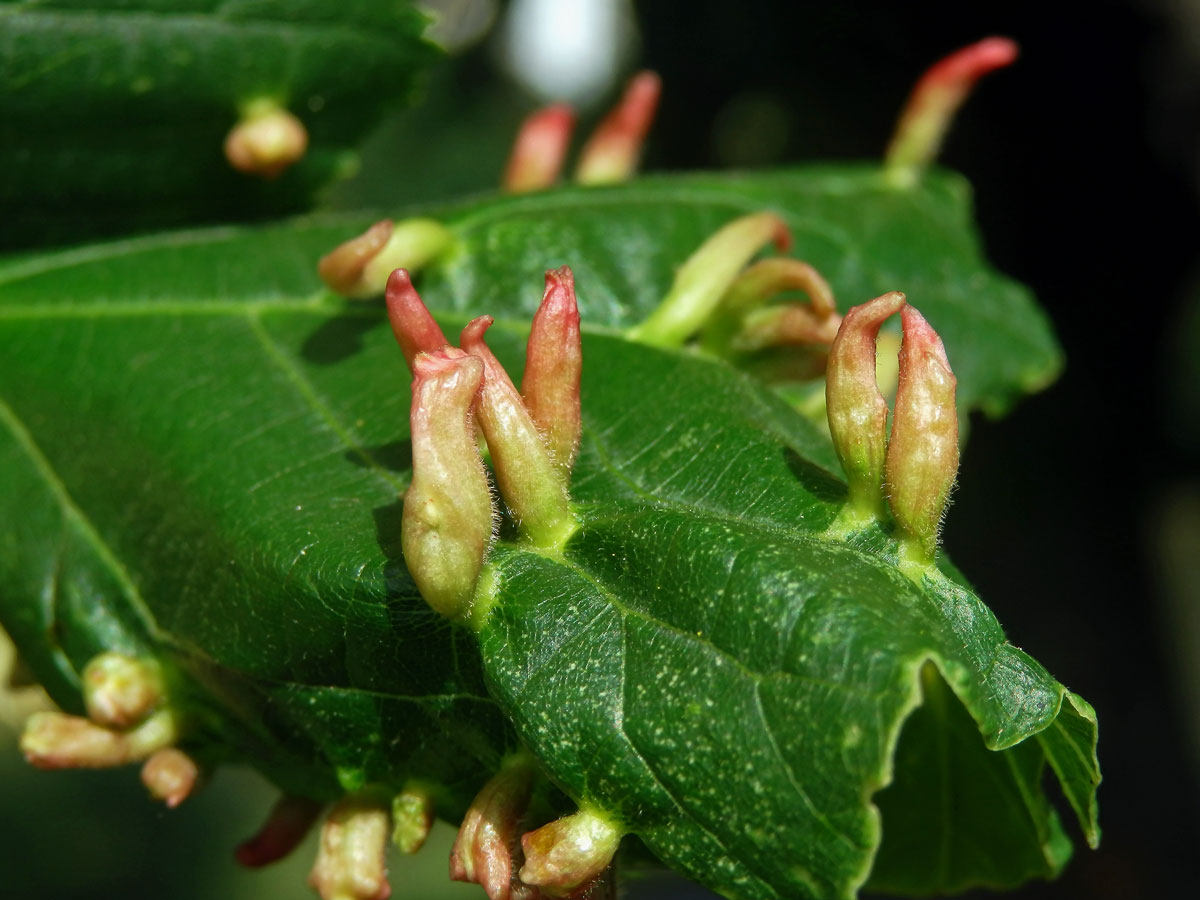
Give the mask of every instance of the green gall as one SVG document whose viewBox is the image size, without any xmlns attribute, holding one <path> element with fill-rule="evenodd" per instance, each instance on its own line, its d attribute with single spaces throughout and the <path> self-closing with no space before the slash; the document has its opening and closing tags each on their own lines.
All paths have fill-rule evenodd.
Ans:
<svg viewBox="0 0 1200 900">
<path fill-rule="evenodd" d="M 453 235 L 444 225 L 431 218 L 414 218 L 395 223 L 389 219 L 382 220 L 369 227 L 364 233 L 341 244 L 320 259 L 317 272 L 324 283 L 335 293 L 348 298 L 365 298 L 377 296 L 385 287 L 393 270 L 400 269 L 416 272 L 438 257 L 453 242 Z"/>
<path fill-rule="evenodd" d="M 867 520 L 879 518 L 884 510 L 882 488 L 887 448 L 887 404 L 878 387 L 876 376 L 876 343 L 880 327 L 886 319 L 906 306 L 905 295 L 899 292 L 890 292 L 847 311 L 831 347 L 826 372 L 826 404 L 830 435 L 849 484 L 849 509 L 860 518 Z"/>
<path fill-rule="evenodd" d="M 580 385 L 582 370 L 582 351 L 579 314 L 571 268 L 565 266 L 547 272 L 544 298 L 534 318 L 526 352 L 526 363 L 522 380 L 522 393 L 525 406 L 544 438 L 554 463 L 564 479 L 568 478 L 581 435 Z"/>
<path fill-rule="evenodd" d="M 525 404 L 499 361 L 486 345 L 484 334 L 494 321 L 489 315 L 471 320 L 461 334 L 461 348 L 482 363 L 484 375 L 476 408 L 477 418 L 486 440 L 500 494 L 512 515 L 522 537 L 536 546 L 546 549 L 558 548 L 574 530 L 575 522 L 568 500 L 565 481 Z"/>
<path fill-rule="evenodd" d="M 892 429 L 886 457 L 886 479 L 889 504 L 902 534 L 909 545 L 910 557 L 925 564 L 933 560 L 941 521 L 956 477 L 959 462 L 958 423 L 955 401 L 956 379 L 952 372 L 940 337 L 916 309 L 905 307 L 901 313 L 903 336 L 899 357 L 900 365 Z"/>
<path fill-rule="evenodd" d="M 435 611 L 454 619 L 468 613 L 492 534 L 493 512 L 491 491 L 477 449 L 471 416 L 485 368 L 478 360 L 452 347 L 433 353 L 418 353 L 413 362 L 411 426 L 413 477 L 404 499 L 401 538 L 406 564 L 423 598 Z"/>
<path fill-rule="evenodd" d="M 774 213 L 762 212 L 740 217 L 728 223 L 707 239 L 681 266 L 666 297 L 646 320 L 630 329 L 627 334 L 630 339 L 653 345 L 668 347 L 680 346 L 706 324 L 727 292 L 753 257 L 767 245 L 773 243 L 781 253 L 790 246 L 790 234 L 784 221 Z"/>
</svg>

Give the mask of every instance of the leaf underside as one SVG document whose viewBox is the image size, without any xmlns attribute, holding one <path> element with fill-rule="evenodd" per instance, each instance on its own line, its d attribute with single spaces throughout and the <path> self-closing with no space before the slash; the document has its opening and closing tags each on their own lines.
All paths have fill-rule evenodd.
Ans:
<svg viewBox="0 0 1200 900">
<path fill-rule="evenodd" d="M 414 775 L 443 785 L 438 812 L 452 819 L 519 739 L 570 798 L 609 810 L 666 862 L 733 898 L 852 897 L 876 864 L 873 886 L 920 894 L 1055 874 L 1070 848 L 1041 787 L 1049 763 L 1091 843 L 1095 841 L 1095 714 L 1005 638 L 991 614 L 948 566 L 916 585 L 898 572 L 894 542 L 884 526 L 841 540 L 826 535 L 845 492 L 827 438 L 757 381 L 716 359 L 631 345 L 612 330 L 639 320 L 668 288 L 673 270 L 712 228 L 745 211 L 774 208 L 794 227 L 796 251 L 829 277 L 842 307 L 900 287 L 944 335 L 965 407 L 997 411 L 1056 372 L 1059 357 L 1043 318 L 1022 289 L 983 268 L 968 226 L 963 183 L 942 175 L 910 194 L 886 190 L 873 170 L 827 169 L 757 176 L 656 178 L 619 188 L 476 201 L 439 211 L 460 242 L 418 285 L 451 335 L 474 313 L 498 316 L 488 340 L 515 375 L 544 269 L 567 262 L 575 269 L 585 324 L 584 439 L 571 490 L 582 526 L 559 558 L 501 541 L 489 562 L 499 600 L 478 636 L 442 623 L 419 599 L 399 552 L 400 495 L 410 479 L 407 373 L 378 302 L 345 304 L 324 293 L 313 276 L 316 257 L 370 219 L 309 219 L 270 228 L 181 233 L 0 262 L 0 594 L 0 618 L 59 702 L 78 708 L 78 670 L 101 649 L 159 653 L 178 674 L 197 719 L 196 752 L 248 759 L 287 789 L 324 798 L 372 781 L 398 786 Z"/>
</svg>

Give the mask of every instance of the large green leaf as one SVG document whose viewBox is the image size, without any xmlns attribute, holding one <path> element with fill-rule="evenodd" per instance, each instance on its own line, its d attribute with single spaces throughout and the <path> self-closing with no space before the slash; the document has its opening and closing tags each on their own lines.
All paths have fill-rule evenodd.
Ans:
<svg viewBox="0 0 1200 900">
<path fill-rule="evenodd" d="M 567 188 L 529 196 L 492 196 L 414 213 L 442 218 L 459 239 L 457 245 L 423 275 L 422 296 L 434 310 L 512 315 L 527 321 L 541 298 L 541 275 L 547 266 L 567 262 L 577 271 L 583 320 L 593 326 L 627 327 L 643 319 L 668 292 L 675 270 L 712 231 L 741 214 L 774 209 L 788 222 L 796 241 L 792 254 L 815 265 L 829 279 L 842 310 L 890 290 L 904 290 L 944 338 L 958 379 L 960 407 L 1001 414 L 1022 394 L 1043 388 L 1058 374 L 1062 360 L 1046 318 L 1024 287 L 994 272 L 981 256 L 971 218 L 969 185 L 952 173 L 930 173 L 916 189 L 900 191 L 888 185 L 877 167 L 828 166 L 767 174 L 662 176 L 610 188 Z M 10 306 L 51 304 L 66 310 L 81 297 L 116 304 L 171 303 L 187 306 L 199 301 L 314 297 L 322 293 L 312 261 L 383 214 L 317 218 L 260 230 L 220 229 L 144 238 L 0 262 L 0 290 Z M 353 338 L 344 328 L 322 345 L 324 354 L 353 349 Z"/>
<path fill-rule="evenodd" d="M 179 233 L 0 263 L 0 618 L 60 703 L 77 707 L 78 670 L 103 648 L 157 654 L 178 676 L 193 715 L 195 752 L 250 760 L 287 789 L 323 798 L 368 782 L 399 786 L 414 775 L 444 786 L 438 811 L 452 819 L 506 753 L 523 741 L 566 795 L 610 810 L 666 862 L 733 897 L 851 896 L 878 857 L 877 884 L 917 894 L 1055 874 L 1068 844 L 1041 787 L 1046 762 L 1094 842 L 1095 720 L 1088 707 L 1005 639 L 996 621 L 948 564 L 917 584 L 902 575 L 885 528 L 838 540 L 825 534 L 845 493 L 827 438 L 760 383 L 719 360 L 631 344 L 612 330 L 642 317 L 669 285 L 672 270 L 711 229 L 744 210 L 775 208 L 796 228 L 798 251 L 827 271 L 844 306 L 888 288 L 903 287 L 944 334 L 967 404 L 997 409 L 1054 370 L 1058 360 L 1042 318 L 1021 289 L 985 270 L 967 229 L 962 184 L 948 175 L 911 194 L 886 190 L 868 170 L 655 180 L 629 187 L 478 201 L 441 211 L 460 240 L 420 285 L 450 333 L 477 312 L 498 315 L 491 342 L 515 373 L 543 268 L 568 262 L 576 270 L 585 316 L 584 442 L 571 489 L 582 526 L 561 556 L 547 557 L 502 540 L 489 563 L 498 601 L 478 636 L 443 623 L 423 606 L 399 556 L 399 497 L 410 477 L 407 374 L 378 303 L 344 304 L 320 289 L 312 272 L 317 254 L 367 221 L 313 219 L 265 229 Z"/>
<path fill-rule="evenodd" d="M 0 96 L 0 202 L 7 212 L 0 226 L 0 246 L 77 238 L 80 234 L 131 230 L 165 224 L 253 217 L 305 208 L 314 189 L 354 163 L 348 155 L 388 106 L 409 100 L 415 75 L 435 58 L 431 47 L 419 39 L 426 23 L 407 0 L 346 0 L 337 4 L 308 0 L 12 0 L 0 4 Z M 282 177 L 269 183 L 234 172 L 222 156 L 223 141 L 245 103 L 262 97 L 273 100 L 299 116 L 311 136 L 308 155 Z"/>
</svg>

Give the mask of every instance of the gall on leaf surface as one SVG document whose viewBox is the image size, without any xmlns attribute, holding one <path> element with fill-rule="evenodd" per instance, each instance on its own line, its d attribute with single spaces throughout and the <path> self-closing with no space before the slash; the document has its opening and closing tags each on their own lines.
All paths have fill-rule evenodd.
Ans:
<svg viewBox="0 0 1200 900">
<path fill-rule="evenodd" d="M 613 333 L 645 318 L 669 287 L 674 269 L 713 230 L 740 214 L 768 208 L 788 221 L 800 255 L 826 275 L 841 308 L 902 287 L 943 336 L 959 382 L 958 404 L 997 413 L 1054 375 L 1060 359 L 1045 320 L 1024 289 L 987 269 L 969 226 L 966 188 L 957 177 L 933 172 L 907 193 L 888 188 L 875 169 L 822 168 L 753 176 L 685 176 L 421 210 L 447 223 L 458 243 L 420 276 L 420 291 L 449 334 L 480 313 L 497 316 L 488 341 L 509 372 L 516 373 L 546 267 L 574 268 L 584 326 L 583 434 L 570 488 L 580 527 L 555 559 L 501 537 L 487 565 L 497 601 L 478 635 L 440 620 L 419 597 L 399 551 L 401 496 L 411 476 L 408 375 L 379 301 L 347 304 L 320 288 L 315 259 L 370 223 L 353 217 L 163 235 L 0 261 L 0 462 L 9 482 L 0 502 L 0 616 L 59 703 L 80 712 L 79 672 L 104 650 L 159 657 L 206 728 L 195 739 L 204 760 L 248 759 L 288 792 L 327 801 L 371 783 L 402 787 L 413 776 L 437 784 L 436 813 L 455 821 L 504 756 L 525 743 L 570 799 L 605 809 L 670 865 L 732 897 L 850 897 L 875 867 L 874 884 L 920 894 L 1053 875 L 1065 861 L 1066 836 L 1040 787 L 1050 765 L 1090 841 L 1095 841 L 1095 715 L 1004 637 L 992 616 L 948 564 L 918 584 L 898 572 L 894 537 L 882 526 L 842 541 L 826 536 L 846 493 L 828 438 L 759 382 L 716 359 L 634 345 Z M 926 781 L 941 771 L 957 805 L 952 822 Z M 939 840 L 908 848 L 916 823 Z M 900 863 L 935 849 L 942 855 L 923 868 Z M 948 737 L 955 767 L 940 768 Z"/>
</svg>

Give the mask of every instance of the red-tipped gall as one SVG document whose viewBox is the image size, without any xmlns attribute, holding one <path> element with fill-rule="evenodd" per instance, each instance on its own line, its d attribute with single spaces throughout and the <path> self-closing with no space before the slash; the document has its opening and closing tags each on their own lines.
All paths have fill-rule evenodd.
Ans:
<svg viewBox="0 0 1200 900">
<path fill-rule="evenodd" d="M 535 545 L 548 548 L 559 546 L 575 527 L 566 492 L 566 483 L 533 419 L 500 362 L 486 345 L 484 334 L 493 322 L 492 316 L 473 319 L 462 331 L 461 342 L 462 349 L 482 362 L 484 374 L 476 408 L 478 421 L 485 437 L 501 495 L 512 514 L 521 535 Z"/>
<path fill-rule="evenodd" d="M 492 534 L 493 512 L 491 491 L 476 446 L 470 413 L 479 393 L 484 367 L 480 361 L 452 347 L 431 353 L 418 353 L 413 360 L 411 427 L 413 477 L 404 499 L 401 540 L 406 564 L 423 598 L 434 610 L 452 619 L 468 613 Z"/>
<path fill-rule="evenodd" d="M 886 319 L 906 306 L 905 296 L 898 292 L 890 292 L 849 310 L 831 346 L 826 374 L 826 402 L 829 427 L 835 449 L 848 479 L 850 508 L 863 518 L 878 518 L 882 512 L 882 487 L 887 447 L 887 404 L 878 387 L 876 379 L 876 341 L 880 327 Z"/>
<path fill-rule="evenodd" d="M 473 800 L 461 824 L 450 858 L 450 876 L 453 880 L 480 884 L 490 900 L 512 900 L 520 861 L 519 855 L 521 822 L 529 802 L 533 784 L 533 769 L 529 759 L 516 757 L 507 762 L 498 774 L 488 781 Z"/>
<path fill-rule="evenodd" d="M 1010 65 L 1018 56 L 1018 47 L 1014 41 L 1001 37 L 990 37 L 954 52 L 930 67 L 916 83 L 901 114 L 885 155 L 885 169 L 893 182 L 901 186 L 911 185 L 936 156 L 956 112 L 967 98 L 978 79 L 994 70 Z"/>
<path fill-rule="evenodd" d="M 582 355 L 579 312 L 575 295 L 573 274 L 568 266 L 547 272 L 544 298 L 534 318 L 527 346 L 526 361 L 521 387 L 525 405 L 544 438 L 555 464 L 565 479 L 573 462 L 581 432 L 580 387 L 582 368 Z"/>
<path fill-rule="evenodd" d="M 950 368 L 941 339 L 918 311 L 906 306 L 901 312 L 903 335 L 899 358 L 900 366 L 892 429 L 886 456 L 886 480 L 889 503 L 894 517 L 916 561 L 926 563 L 934 560 L 940 524 L 959 465 L 958 424 L 955 400 L 956 380 Z"/>
<path fill-rule="evenodd" d="M 447 228 L 433 219 L 415 218 L 395 223 L 389 218 L 376 223 L 362 234 L 343 243 L 320 259 L 317 272 L 327 286 L 337 294 L 351 298 L 373 297 L 381 293 L 392 271 L 401 267 L 413 273 L 426 265 L 449 245 L 454 238 Z"/>
<path fill-rule="evenodd" d="M 597 127 L 583 148 L 574 178 L 578 183 L 593 185 L 618 183 L 629 179 L 636 171 L 645 137 L 652 123 L 661 93 L 662 83 L 660 77 L 652 71 L 643 71 L 632 77 L 619 103 Z"/>
<path fill-rule="evenodd" d="M 514 142 L 502 183 L 502 189 L 508 193 L 521 193 L 544 189 L 554 184 L 562 169 L 575 122 L 575 113 L 567 104 L 555 104 L 536 111 L 524 120 Z"/>
<path fill-rule="evenodd" d="M 448 346 L 448 341 L 414 288 L 409 273 L 404 269 L 395 269 L 388 278 L 385 293 L 387 312 L 394 335 L 411 369 L 414 359 L 418 353 L 434 353 Z"/>
</svg>

